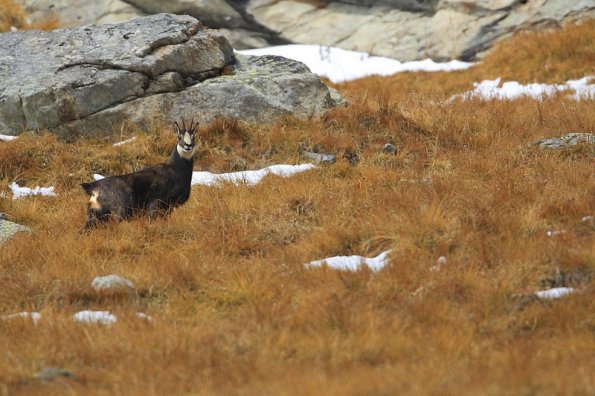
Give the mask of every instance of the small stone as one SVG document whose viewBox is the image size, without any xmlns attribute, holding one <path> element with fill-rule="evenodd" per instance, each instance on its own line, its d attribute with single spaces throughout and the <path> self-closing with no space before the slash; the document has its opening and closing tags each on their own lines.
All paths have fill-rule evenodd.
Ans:
<svg viewBox="0 0 595 396">
<path fill-rule="evenodd" d="M 129 288 L 134 289 L 134 284 L 130 281 L 120 276 L 115 274 L 104 276 L 99 276 L 94 278 L 91 285 L 97 291 L 108 290 L 112 290 L 124 288 Z"/>
<path fill-rule="evenodd" d="M 331 154 L 316 153 L 307 151 L 304 151 L 303 154 L 308 159 L 312 160 L 317 164 L 332 164 L 336 162 L 336 156 Z"/>
<path fill-rule="evenodd" d="M 73 372 L 64 369 L 53 367 L 45 367 L 34 376 L 41 380 L 46 381 L 50 381 L 58 377 L 74 378 L 75 376 Z"/>
<path fill-rule="evenodd" d="M 347 107 L 349 104 L 347 100 L 335 89 L 331 87 L 328 88 L 331 100 L 334 106 L 339 107 Z"/>
<path fill-rule="evenodd" d="M 396 153 L 396 146 L 390 143 L 388 143 L 384 145 L 382 149 L 382 152 L 392 154 Z"/>
</svg>

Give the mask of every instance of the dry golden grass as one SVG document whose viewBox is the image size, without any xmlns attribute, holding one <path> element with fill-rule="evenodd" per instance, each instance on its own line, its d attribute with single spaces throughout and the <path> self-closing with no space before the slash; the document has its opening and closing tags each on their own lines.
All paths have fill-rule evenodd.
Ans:
<svg viewBox="0 0 595 396">
<path fill-rule="evenodd" d="M 0 33 L 10 31 L 11 27 L 15 27 L 20 30 L 40 29 L 50 31 L 58 28 L 60 24 L 57 16 L 53 16 L 41 21 L 27 21 L 27 16 L 25 10 L 19 5 L 12 0 L 0 0 Z"/>
<path fill-rule="evenodd" d="M 189 201 L 166 220 L 114 223 L 82 236 L 86 197 L 78 185 L 96 172 L 114 174 L 162 161 L 174 145 L 174 137 L 166 127 L 132 132 L 139 137 L 133 143 L 115 148 L 110 144 L 128 136 L 104 140 L 62 142 L 51 135 L 27 136 L 0 145 L 0 192 L 15 180 L 27 186 L 55 184 L 60 197 L 31 197 L 18 200 L 0 199 L 0 209 L 36 232 L 19 235 L 0 248 L 0 312 L 40 311 L 44 318 L 36 325 L 21 320 L 0 321 L 0 394 L 324 394 L 337 395 L 394 394 L 445 395 L 594 394 L 595 308 L 593 222 L 580 219 L 595 212 L 594 146 L 549 151 L 529 145 L 540 138 L 595 131 L 594 101 L 577 102 L 561 96 L 543 100 L 445 102 L 441 99 L 471 86 L 479 70 L 447 74 L 409 74 L 386 78 L 372 78 L 339 86 L 351 102 L 349 109 L 335 109 L 319 121 L 284 120 L 274 125 L 252 125 L 222 120 L 202 130 L 196 169 L 218 171 L 304 161 L 299 153 L 303 147 L 338 154 L 339 162 L 285 179 L 270 176 L 257 186 L 194 187 Z M 392 247 L 391 265 L 376 275 L 366 270 L 354 273 L 304 268 L 303 262 L 335 255 L 374 255 Z M 498 77 L 525 68 L 529 79 L 563 80 L 583 76 L 543 70 L 528 57 L 498 66 L 500 47 L 479 69 Z M 134 293 L 98 294 L 89 286 L 93 277 L 114 272 L 136 282 Z M 84 309 L 111 310 L 120 320 L 112 326 L 84 325 L 69 319 L 74 312 Z M 535 290 L 564 285 L 578 287 L 578 293 L 556 301 L 539 301 L 529 298 Z M 32 375 L 46 365 L 73 370 L 76 378 L 42 382 Z M 532 47 L 535 39 L 544 51 L 578 27 L 570 27 L 541 42 L 541 36 L 526 36 L 508 44 Z M 572 60 L 574 67 L 592 71 L 592 57 L 583 55 Z M 440 256 L 447 256 L 448 263 L 437 273 L 430 270 Z M 387 141 L 399 147 L 395 156 L 380 151 Z M 588 41 L 577 42 L 591 48 L 595 33 L 591 22 Z M 133 316 L 140 310 L 155 319 L 148 323 Z M 547 238 L 547 230 L 566 230 L 564 234 Z M 360 158 L 355 166 L 344 158 Z"/>
</svg>

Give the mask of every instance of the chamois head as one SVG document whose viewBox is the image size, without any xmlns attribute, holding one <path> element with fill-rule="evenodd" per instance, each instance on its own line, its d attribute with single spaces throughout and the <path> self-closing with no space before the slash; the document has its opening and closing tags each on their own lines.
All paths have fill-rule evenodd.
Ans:
<svg viewBox="0 0 595 396">
<path fill-rule="evenodd" d="M 174 132 L 176 133 L 178 141 L 177 146 L 177 150 L 179 155 L 183 158 L 189 160 L 193 157 L 195 150 L 195 144 L 196 130 L 199 124 L 198 122 L 194 123 L 194 118 L 193 118 L 188 128 L 186 127 L 184 119 L 182 119 L 182 127 L 176 122 L 174 122 Z"/>
</svg>

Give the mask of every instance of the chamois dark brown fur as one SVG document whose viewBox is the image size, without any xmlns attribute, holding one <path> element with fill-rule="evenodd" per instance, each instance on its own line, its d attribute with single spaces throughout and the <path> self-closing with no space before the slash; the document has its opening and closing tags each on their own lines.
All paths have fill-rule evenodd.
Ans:
<svg viewBox="0 0 595 396">
<path fill-rule="evenodd" d="M 112 176 L 93 182 L 80 184 L 90 197 L 87 212 L 87 220 L 84 230 L 94 227 L 98 224 L 111 218 L 118 220 L 129 219 L 136 214 L 143 213 L 155 218 L 160 213 L 167 214 L 174 208 L 186 202 L 190 196 L 196 131 L 198 125 L 193 119 L 187 129 L 182 119 L 182 128 L 174 121 L 174 128 L 178 141 L 167 163 L 148 167 L 130 174 Z"/>
</svg>

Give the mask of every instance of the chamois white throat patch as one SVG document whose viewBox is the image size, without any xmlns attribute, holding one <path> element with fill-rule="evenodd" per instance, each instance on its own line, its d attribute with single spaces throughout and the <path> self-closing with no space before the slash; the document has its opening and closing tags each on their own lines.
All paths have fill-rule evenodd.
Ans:
<svg viewBox="0 0 595 396">
<path fill-rule="evenodd" d="M 194 154 L 195 150 L 194 146 L 190 151 L 188 151 L 184 150 L 184 148 L 178 144 L 177 147 L 177 151 L 180 156 L 181 157 L 187 160 L 193 159 L 192 158 Z"/>
</svg>

